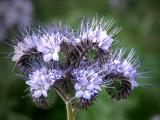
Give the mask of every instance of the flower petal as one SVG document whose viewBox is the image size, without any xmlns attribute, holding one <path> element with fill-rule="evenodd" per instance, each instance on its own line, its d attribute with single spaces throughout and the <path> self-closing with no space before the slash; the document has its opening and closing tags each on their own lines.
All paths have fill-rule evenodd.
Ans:
<svg viewBox="0 0 160 120">
<path fill-rule="evenodd" d="M 91 93 L 89 91 L 85 91 L 83 95 L 84 98 L 89 100 L 91 97 Z"/>
<path fill-rule="evenodd" d="M 79 98 L 83 96 L 84 92 L 83 94 L 83 91 L 79 90 L 81 91 L 77 91 L 75 97 Z"/>
<path fill-rule="evenodd" d="M 52 59 L 56 61 L 60 60 L 59 59 L 59 57 L 58 52 L 54 52 L 52 55 Z"/>
<path fill-rule="evenodd" d="M 37 90 L 39 91 L 35 91 L 32 96 L 36 98 L 39 98 L 42 94 L 41 90 Z"/>
<path fill-rule="evenodd" d="M 52 58 L 52 57 L 51 53 L 47 53 L 49 54 L 44 54 L 43 58 L 45 62 L 47 62 L 51 60 Z"/>
</svg>

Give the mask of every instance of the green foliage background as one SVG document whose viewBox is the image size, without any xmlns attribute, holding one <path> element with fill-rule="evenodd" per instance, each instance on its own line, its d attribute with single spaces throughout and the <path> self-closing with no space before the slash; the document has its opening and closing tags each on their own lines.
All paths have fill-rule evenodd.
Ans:
<svg viewBox="0 0 160 120">
<path fill-rule="evenodd" d="M 160 115 L 160 47 L 160 0 L 123 0 L 126 4 L 119 3 L 117 7 L 112 6 L 108 0 L 34 0 L 34 23 L 36 24 L 44 22 L 45 24 L 50 23 L 55 20 L 60 20 L 65 23 L 66 21 L 73 26 L 78 26 L 80 21 L 84 17 L 93 17 L 97 14 L 100 18 L 102 16 L 114 18 L 117 22 L 117 24 L 121 25 L 123 28 L 119 35 L 120 41 L 113 47 L 126 47 L 129 51 L 133 46 L 137 51 L 137 55 L 140 55 L 144 60 L 142 67 L 142 71 L 146 69 L 151 72 L 148 79 L 139 80 L 141 85 L 146 84 L 151 84 L 153 85 L 138 88 L 130 95 L 128 99 L 123 101 L 119 101 L 111 100 L 107 94 L 103 91 L 97 100 L 94 105 L 87 110 L 81 110 L 77 116 L 77 120 L 152 120 L 153 116 Z M 51 109 L 47 110 L 40 109 L 36 107 L 28 96 L 23 98 L 21 97 L 27 95 L 25 82 L 15 75 L 16 71 L 12 73 L 12 68 L 14 67 L 14 63 L 10 59 L 4 58 L 4 54 L 0 54 L 0 120 L 66 120 L 66 115 L 65 106 L 62 101 L 58 98 L 54 101 L 54 105 Z M 6 44 L 0 43 L 0 52 L 12 51 L 12 48 Z"/>
</svg>

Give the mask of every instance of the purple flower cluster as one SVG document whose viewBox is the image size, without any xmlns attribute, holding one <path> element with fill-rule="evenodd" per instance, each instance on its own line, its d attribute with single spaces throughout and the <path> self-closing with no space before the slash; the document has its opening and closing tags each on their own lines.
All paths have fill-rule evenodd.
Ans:
<svg viewBox="0 0 160 120">
<path fill-rule="evenodd" d="M 59 60 L 59 56 L 58 54 L 60 50 L 60 45 L 63 39 L 64 41 L 65 37 L 62 35 L 60 35 L 62 34 L 58 32 L 55 34 L 50 34 L 52 35 L 47 34 L 42 36 L 40 40 L 37 44 L 37 49 L 38 51 L 43 53 L 44 56 L 43 57 L 44 61 L 47 62 L 51 60 L 59 61 L 57 60 Z"/>
<path fill-rule="evenodd" d="M 105 69 L 104 67 L 105 72 L 109 75 L 109 74 L 111 75 L 112 73 L 112 77 L 116 76 L 117 78 L 117 76 L 127 80 L 131 83 L 132 89 L 138 86 L 138 84 L 136 80 L 138 76 L 138 73 L 137 68 L 138 68 L 140 64 L 139 64 L 140 62 L 138 58 L 134 59 L 133 59 L 135 52 L 135 50 L 133 49 L 131 50 L 125 60 L 123 57 L 125 53 L 125 50 L 123 49 L 119 49 L 121 50 L 117 50 L 113 56 L 113 58 L 108 61 L 108 64 L 107 62 L 105 66 L 104 64 Z"/>
<path fill-rule="evenodd" d="M 37 36 L 33 35 L 32 36 L 28 36 L 24 37 L 24 40 L 19 42 L 18 42 L 17 46 L 14 46 L 14 56 L 12 57 L 12 61 L 14 61 L 18 62 L 22 56 L 27 55 L 30 50 L 36 46 L 36 43 L 35 43 L 37 40 Z"/>
<path fill-rule="evenodd" d="M 84 21 L 82 21 L 81 26 L 80 36 L 76 39 L 76 40 L 80 42 L 81 41 L 89 40 L 93 42 L 94 43 L 96 43 L 99 48 L 106 50 L 108 50 L 108 48 L 112 45 L 113 39 L 112 37 L 116 35 L 120 30 L 120 28 L 116 28 L 111 32 L 109 33 L 108 31 L 112 25 L 113 23 L 112 21 L 108 21 L 108 24 L 102 23 L 103 19 L 98 23 L 96 23 L 96 20 L 93 20 L 90 25 L 89 21 L 88 20 L 86 24 Z M 114 30 L 114 34 L 113 32 Z"/>
<path fill-rule="evenodd" d="M 54 90 L 66 101 L 73 102 L 74 106 L 79 106 L 83 108 L 87 107 L 92 104 L 95 99 L 101 90 L 102 87 L 105 87 L 111 98 L 122 99 L 126 99 L 133 89 L 138 86 L 137 78 L 139 77 L 138 66 L 139 68 L 140 58 L 133 58 L 135 53 L 134 49 L 131 50 L 126 58 L 124 58 L 125 54 L 125 49 L 117 49 L 113 54 L 111 48 L 114 41 L 115 41 L 115 37 L 121 28 L 116 26 L 115 28 L 112 20 L 107 20 L 107 21 L 103 18 L 99 21 L 96 17 L 91 21 L 87 21 L 83 20 L 79 30 L 75 31 L 67 25 L 55 25 L 47 27 L 43 27 L 37 31 L 33 29 L 34 33 L 29 33 L 20 40 L 14 48 L 14 54 L 12 60 L 15 61 L 20 68 L 24 68 L 28 71 L 21 70 L 29 77 L 26 83 L 29 87 L 32 97 L 38 99 L 43 98 L 47 98 L 50 91 Z M 121 86 L 114 91 L 117 85 L 116 80 L 119 79 Z M 95 56 L 94 59 L 88 59 L 86 56 L 88 55 L 90 57 Z"/>
<path fill-rule="evenodd" d="M 73 73 L 75 77 L 76 83 L 74 87 L 76 91 L 75 97 L 80 98 L 82 98 L 90 100 L 92 96 L 93 96 L 97 95 L 100 90 L 101 90 L 100 85 L 102 83 L 102 79 L 101 76 L 97 75 L 99 74 L 97 73 L 93 70 L 91 70 L 75 69 Z"/>
<path fill-rule="evenodd" d="M 30 80 L 26 81 L 26 84 L 30 86 L 30 91 L 32 95 L 32 97 L 37 98 L 41 97 L 42 96 L 47 97 L 47 93 L 51 86 L 53 86 L 56 80 L 58 80 L 61 76 L 62 78 L 62 72 L 57 70 L 49 70 L 43 67 L 41 68 L 37 70 L 37 69 L 30 74 L 29 75 L 29 79 Z"/>
</svg>

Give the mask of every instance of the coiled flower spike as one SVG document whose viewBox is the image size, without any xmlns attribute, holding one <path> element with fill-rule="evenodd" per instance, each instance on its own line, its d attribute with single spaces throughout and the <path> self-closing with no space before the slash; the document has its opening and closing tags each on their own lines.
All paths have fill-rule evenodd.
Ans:
<svg viewBox="0 0 160 120">
<path fill-rule="evenodd" d="M 128 96 L 134 88 L 138 87 L 137 79 L 139 76 L 139 74 L 137 70 L 139 66 L 140 68 L 141 59 L 137 58 L 133 59 L 134 53 L 135 55 L 135 51 L 133 48 L 130 52 L 126 58 L 125 60 L 123 57 L 125 53 L 125 49 L 121 49 L 119 50 L 118 50 L 114 53 L 113 58 L 109 60 L 107 64 L 104 65 L 104 76 L 105 82 L 109 82 L 108 81 L 111 83 L 109 88 L 107 88 L 107 90 L 109 94 L 113 98 L 119 99 L 123 98 L 124 99 L 128 97 Z M 113 88 L 117 81 L 117 79 L 118 79 L 121 85 L 116 89 L 117 88 Z"/>
</svg>

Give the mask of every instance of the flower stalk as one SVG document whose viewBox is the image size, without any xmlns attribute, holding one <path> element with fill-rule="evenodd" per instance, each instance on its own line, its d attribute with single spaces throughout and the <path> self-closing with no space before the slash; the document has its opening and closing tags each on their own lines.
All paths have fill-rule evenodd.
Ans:
<svg viewBox="0 0 160 120">
<path fill-rule="evenodd" d="M 75 120 L 76 115 L 73 108 L 72 109 L 72 104 L 70 102 L 66 102 L 66 106 L 67 116 L 67 120 Z"/>
<path fill-rule="evenodd" d="M 75 120 L 76 115 L 76 111 L 73 109 L 71 101 L 68 101 L 66 96 L 64 96 L 57 88 L 56 91 L 57 93 L 64 102 L 66 105 L 67 119 L 68 120 Z"/>
</svg>

